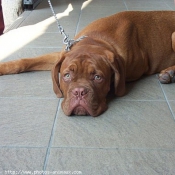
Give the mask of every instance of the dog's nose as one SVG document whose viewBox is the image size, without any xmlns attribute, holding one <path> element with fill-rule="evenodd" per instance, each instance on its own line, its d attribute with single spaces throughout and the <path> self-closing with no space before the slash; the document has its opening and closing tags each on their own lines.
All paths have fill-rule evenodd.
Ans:
<svg viewBox="0 0 175 175">
<path fill-rule="evenodd" d="M 73 88 L 72 92 L 74 96 L 82 98 L 83 97 L 88 93 L 88 90 L 86 88 L 82 87 L 78 87 L 74 89 Z"/>
</svg>

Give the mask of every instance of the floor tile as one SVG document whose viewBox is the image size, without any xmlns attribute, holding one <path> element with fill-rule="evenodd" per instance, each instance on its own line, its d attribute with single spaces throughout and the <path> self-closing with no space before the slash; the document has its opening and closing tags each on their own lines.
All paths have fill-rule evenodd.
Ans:
<svg viewBox="0 0 175 175">
<path fill-rule="evenodd" d="M 25 47 L 35 49 L 32 51 L 36 51 L 36 48 L 41 48 L 44 50 L 50 48 L 51 49 L 55 48 L 58 51 L 62 49 L 63 47 L 63 36 L 62 36 L 58 33 L 44 33 L 40 32 L 36 33 L 37 32 L 31 32 L 35 29 L 31 27 L 32 31 L 26 32 L 30 29 L 27 29 L 27 31 L 24 30 L 14 30 L 9 32 L 5 35 L 0 38 L 0 51 L 1 49 L 0 57 L 0 61 L 3 60 L 7 59 L 15 56 L 12 54 L 19 54 L 20 51 Z M 72 32 L 72 36 L 70 33 L 70 38 L 73 38 L 74 34 Z M 26 54 L 23 55 L 25 56 L 21 55 L 20 57 L 25 57 Z M 27 56 L 31 57 L 34 54 L 31 54 L 31 56 L 29 55 Z M 38 57 L 40 55 L 39 51 L 38 53 Z M 16 41 L 18 41 L 18 44 L 16 44 Z M 21 34 L 20 35 L 20 31 L 23 33 Z M 36 55 L 35 53 L 34 57 Z M 45 53 L 44 51 L 42 52 Z"/>
<path fill-rule="evenodd" d="M 41 48 L 30 48 L 24 47 L 20 49 L 15 52 L 11 53 L 13 54 L 8 54 L 7 49 L 5 52 L 4 50 L 4 55 L 5 56 L 1 55 L 0 61 L 4 62 L 18 59 L 25 58 L 34 58 L 39 56 L 42 55 L 54 52 L 58 52 L 61 51 L 61 48 L 43 48 L 45 49 Z"/>
<path fill-rule="evenodd" d="M 175 10 L 175 2 L 171 0 L 164 0 L 164 3 L 173 10 Z"/>
<path fill-rule="evenodd" d="M 175 91 L 175 84 L 173 83 L 171 84 L 163 84 L 161 85 L 163 89 L 168 100 L 175 100 L 175 95 L 173 95 Z"/>
<path fill-rule="evenodd" d="M 113 10 L 114 5 L 116 8 L 124 8 L 125 6 L 125 2 L 124 4 L 123 0 L 107 0 L 109 1 L 101 0 L 94 0 L 96 1 L 92 0 L 88 0 L 90 1 L 84 1 L 83 6 L 82 4 L 82 9 L 84 10 L 88 9 L 86 10 L 90 9 L 88 10 L 95 10 L 100 11 L 101 8 L 101 11 L 104 7 L 108 7 L 108 8 L 107 8 L 110 13 L 109 7 L 110 9 L 111 7 Z M 99 5 L 100 3 L 100 7 Z"/>
<path fill-rule="evenodd" d="M 132 82 L 126 83 L 126 95 L 118 99 L 125 100 L 159 100 L 165 100 L 164 95 L 163 93 L 157 77 L 156 75 L 152 75 L 152 76 L 143 77 L 140 79 L 136 81 Z"/>
<path fill-rule="evenodd" d="M 18 28 L 21 24 L 22 23 L 26 20 L 26 18 L 33 12 L 31 11 L 25 11 L 15 20 L 16 21 L 12 23 L 9 27 L 7 26 L 5 26 L 4 34 L 5 33 L 6 33 L 10 31 L 11 30 Z"/>
<path fill-rule="evenodd" d="M 52 5 L 55 11 L 59 10 L 60 8 L 64 8 L 68 6 L 70 3 L 73 7 L 73 8 L 77 10 L 78 9 L 80 9 L 83 3 L 86 2 L 86 0 L 75 0 L 77 1 L 71 0 L 58 0 L 60 1 L 55 0 L 51 0 Z M 51 9 L 47 7 L 49 7 L 48 2 L 47 0 L 44 0 L 42 3 L 37 6 L 36 10 L 41 10 L 45 9 L 49 10 Z M 91 1 L 92 0 L 87 0 L 87 1 Z"/>
<path fill-rule="evenodd" d="M 3 35 L 0 39 L 0 50 L 1 48 L 3 58 L 12 54 L 16 52 L 22 48 L 26 47 L 31 48 L 62 48 L 63 46 L 63 36 L 58 33 L 45 33 L 45 28 L 39 28 L 41 27 L 36 25 L 34 26 L 30 26 L 22 27 L 16 30 L 9 31 L 7 34 Z M 70 39 L 74 37 L 74 33 L 66 33 L 70 35 Z M 16 43 L 17 41 L 17 45 Z"/>
<path fill-rule="evenodd" d="M 36 38 L 30 42 L 31 43 L 26 44 L 26 47 L 36 48 L 37 47 L 44 47 L 42 48 L 46 47 L 46 48 L 48 47 L 53 48 L 51 47 L 62 48 L 63 46 L 63 41 L 64 37 L 58 33 L 43 33 L 42 35 Z M 69 38 L 73 38 L 74 37 L 74 33 L 66 33 L 71 37 Z"/>
<path fill-rule="evenodd" d="M 167 10 L 172 10 L 170 7 L 166 6 L 167 7 L 162 6 L 158 6 L 154 7 L 155 6 L 149 7 L 142 6 L 144 7 L 142 7 L 128 6 L 128 10 L 131 11 L 156 11 L 154 10 L 158 11 Z"/>
<path fill-rule="evenodd" d="M 106 148 L 110 147 L 115 148 L 158 148 L 175 149 L 175 138 L 173 134 L 171 134 L 175 132 L 175 123 L 172 116 L 170 111 L 166 102 L 140 101 L 126 101 L 114 100 L 109 104 L 109 108 L 104 114 L 100 116 L 95 118 L 91 117 L 81 117 L 83 116 L 75 117 L 68 117 L 64 115 L 61 110 L 58 114 L 58 118 L 53 141 L 53 147 L 81 147 L 100 148 L 104 147 Z"/>
<path fill-rule="evenodd" d="M 75 34 L 76 28 L 79 20 L 79 16 L 81 12 L 81 8 L 84 1 L 83 0 L 79 0 L 75 1 L 67 0 L 69 1 L 51 1 L 55 12 L 59 21 L 60 25 L 62 25 L 63 26 L 66 33 L 74 33 L 73 35 Z M 39 5 L 33 12 L 21 25 L 22 26 L 37 24 L 40 28 L 44 28 L 45 30 L 45 32 L 59 32 L 55 19 L 53 16 L 51 9 L 50 9 L 47 1 L 45 1 Z"/>
<path fill-rule="evenodd" d="M 169 101 L 170 106 L 172 110 L 174 119 L 175 121 L 175 100 L 173 101 Z"/>
<path fill-rule="evenodd" d="M 96 150 L 92 149 L 67 149 L 61 148 L 63 149 L 52 149 L 47 170 L 51 171 L 55 170 L 59 170 L 75 172 L 80 172 L 81 174 L 92 175 L 92 174 L 97 175 L 114 175 L 118 174 L 133 175 L 148 175 L 152 174 L 156 175 L 163 174 L 175 174 L 175 151 L 148 150 L 112 150 L 100 149 Z"/>
<path fill-rule="evenodd" d="M 56 98 L 56 96 L 53 91 L 53 88 L 51 76 L 51 72 L 49 71 L 44 71 L 38 72 L 40 71 L 36 71 L 34 72 L 30 72 L 12 75 L 10 75 L 0 76 L 0 97 L 33 97 L 52 98 Z M 56 49 L 50 48 L 43 49 L 39 48 L 35 49 L 28 48 L 24 48 L 19 50 L 19 51 L 8 56 L 3 60 L 1 61 L 7 61 L 14 60 L 22 58 L 29 58 L 38 56 L 47 53 L 58 51 L 60 49 L 54 48 Z"/>
<path fill-rule="evenodd" d="M 109 107 L 107 111 L 99 117 L 95 118 L 88 116 L 79 116 L 68 117 L 64 115 L 62 110 L 58 107 L 59 101 L 56 97 L 52 89 L 52 82 L 50 72 L 43 71 L 4 76 L 0 77 L 0 175 L 9 170 L 21 172 L 20 170 L 27 170 L 34 174 L 34 170 L 42 171 L 45 164 L 47 170 L 53 174 L 53 171 L 69 171 L 89 175 L 93 174 L 98 175 L 110 175 L 123 174 L 130 175 L 175 174 L 175 109 L 174 84 L 166 85 L 159 84 L 156 75 L 142 78 L 138 81 L 127 84 L 127 88 L 128 94 L 121 98 L 115 98 L 110 94 L 108 98 L 109 103 Z M 33 11 L 15 25 L 18 29 L 10 31 L 0 37 L 0 61 L 7 61 L 27 57 L 34 57 L 51 52 L 60 51 L 63 46 L 62 42 L 63 38 L 59 33 L 55 20 L 48 5 L 47 0 L 43 0 Z M 64 27 L 66 34 L 73 38 L 76 32 L 79 31 L 91 22 L 95 20 L 121 11 L 132 10 L 175 10 L 175 5 L 173 0 L 86 0 L 51 0 L 53 6 L 61 25 Z M 46 159 L 46 152 L 49 144 L 49 150 Z"/>
<path fill-rule="evenodd" d="M 26 20 L 19 26 L 35 25 L 39 26 L 41 28 L 45 29 L 45 32 L 55 32 L 59 33 L 58 26 L 57 28 L 57 23 L 55 19 L 52 14 L 52 12 L 47 10 L 46 12 L 42 11 L 43 12 L 38 11 L 34 11 L 30 16 L 28 16 L 27 20 Z M 74 33 L 75 32 L 78 21 L 81 8 L 80 8 L 78 12 L 74 10 L 72 6 L 71 5 L 67 5 L 69 6 L 63 11 L 57 11 L 59 12 L 57 16 L 60 25 L 64 26 L 65 32 L 70 32 Z"/>
<path fill-rule="evenodd" d="M 101 6 L 99 9 L 98 6 L 91 6 L 93 5 L 89 6 L 88 7 L 83 9 L 82 11 L 80 20 L 79 25 L 78 31 L 82 30 L 82 29 L 90 23 L 100 18 L 106 17 L 114 14 L 118 12 L 125 11 L 126 11 L 126 8 L 123 4 L 122 7 L 114 6 Z M 89 11 L 93 11 L 91 13 L 91 15 L 89 15 Z M 110 12 L 109 10 L 110 8 Z"/>
<path fill-rule="evenodd" d="M 128 8 L 128 9 L 133 8 L 149 8 L 153 10 L 162 10 L 160 9 L 164 10 L 162 9 L 167 10 L 171 10 L 170 7 L 169 7 L 162 1 L 144 1 L 140 0 L 142 1 L 135 0 L 131 2 L 132 1 L 125 0 L 126 4 Z"/>
<path fill-rule="evenodd" d="M 51 134 L 53 124 L 57 108 L 58 102 L 58 100 L 44 99 L 35 99 L 15 98 L 17 99 L 9 98 L 0 98 L 0 107 L 1 105 L 0 112 L 0 131 L 1 135 L 0 140 L 0 146 L 27 146 L 25 147 L 32 146 L 46 146 L 48 145 Z"/>
<path fill-rule="evenodd" d="M 6 174 L 10 175 L 11 174 L 21 174 L 34 173 L 34 171 L 39 170 L 37 171 L 42 171 L 43 168 L 46 151 L 46 149 L 44 148 L 1 148 L 0 151 L 0 174 L 4 175 Z"/>
<path fill-rule="evenodd" d="M 56 96 L 53 91 L 53 88 L 51 76 L 51 72 L 49 71 L 39 71 L 37 72 L 31 72 L 18 74 L 1 76 L 0 79 L 0 97 L 19 97 L 17 98 L 24 97 L 32 97 L 36 98 L 40 97 L 45 98 L 50 98 L 57 99 Z"/>
</svg>

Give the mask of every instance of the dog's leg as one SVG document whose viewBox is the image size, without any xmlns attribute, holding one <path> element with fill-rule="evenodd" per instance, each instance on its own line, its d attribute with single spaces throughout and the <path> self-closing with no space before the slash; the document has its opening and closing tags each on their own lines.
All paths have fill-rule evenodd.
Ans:
<svg viewBox="0 0 175 175">
<path fill-rule="evenodd" d="M 31 71 L 44 70 L 51 70 L 55 62 L 60 59 L 60 52 L 55 52 L 57 53 L 53 53 L 45 55 L 44 55 L 34 58 L 28 58 L 22 59 L 6 62 L 1 62 L 0 65 L 0 75 L 12 74 L 16 74 L 18 73 Z"/>
<path fill-rule="evenodd" d="M 159 75 L 159 79 L 161 83 L 167 84 L 170 83 L 175 83 L 175 66 L 171 66 L 173 67 L 170 67 L 166 69 L 161 71 Z M 172 48 L 175 53 L 175 32 L 173 32 L 172 35 Z"/>
<path fill-rule="evenodd" d="M 172 47 L 175 53 L 175 32 L 173 32 L 172 35 Z"/>
<path fill-rule="evenodd" d="M 173 67 L 170 67 L 162 71 L 161 72 L 159 75 L 159 81 L 164 84 L 173 83 L 175 83 L 175 66 L 171 66 Z"/>
</svg>

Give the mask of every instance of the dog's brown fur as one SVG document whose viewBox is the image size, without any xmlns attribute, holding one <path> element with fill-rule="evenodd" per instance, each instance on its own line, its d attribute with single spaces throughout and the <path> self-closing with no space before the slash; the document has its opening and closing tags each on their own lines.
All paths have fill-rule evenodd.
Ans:
<svg viewBox="0 0 175 175">
<path fill-rule="evenodd" d="M 54 91 L 58 97 L 64 96 L 62 107 L 66 115 L 88 115 L 97 116 L 107 109 L 106 101 L 106 97 L 110 89 L 111 79 L 114 76 L 115 95 L 120 96 L 125 95 L 125 81 L 131 81 L 139 79 L 141 76 L 159 73 L 159 80 L 163 83 L 175 82 L 174 73 L 175 75 L 175 11 L 153 11 L 151 12 L 123 12 L 104 18 L 98 20 L 90 24 L 79 33 L 75 38 L 85 35 L 87 37 L 73 46 L 69 52 L 64 51 L 41 56 L 34 59 L 24 59 L 2 63 L 0 65 L 0 75 L 10 74 L 38 70 L 52 70 L 53 87 Z M 59 79 L 58 72 L 60 72 L 60 77 Z"/>
</svg>

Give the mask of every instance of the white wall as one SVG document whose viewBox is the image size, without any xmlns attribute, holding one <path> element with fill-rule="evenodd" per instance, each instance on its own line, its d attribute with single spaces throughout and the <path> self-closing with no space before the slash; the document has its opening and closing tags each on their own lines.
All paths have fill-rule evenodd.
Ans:
<svg viewBox="0 0 175 175">
<path fill-rule="evenodd" d="M 22 12 L 22 0 L 2 0 L 2 5 L 4 18 L 5 28 L 6 29 L 15 21 Z"/>
</svg>

